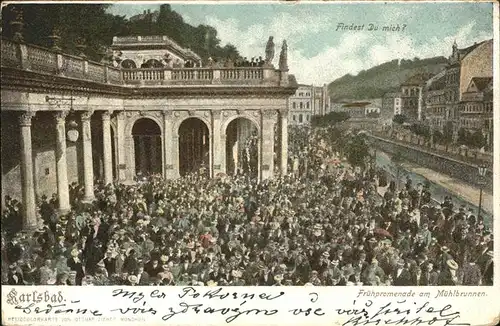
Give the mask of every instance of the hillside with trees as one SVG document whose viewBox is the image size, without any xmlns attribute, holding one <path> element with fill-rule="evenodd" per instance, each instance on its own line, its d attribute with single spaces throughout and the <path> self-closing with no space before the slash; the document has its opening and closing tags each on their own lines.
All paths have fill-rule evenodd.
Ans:
<svg viewBox="0 0 500 326">
<path fill-rule="evenodd" d="M 333 101 L 337 101 L 345 99 L 354 100 L 359 100 L 369 98 L 381 98 L 385 92 L 398 91 L 401 83 L 411 76 L 422 73 L 429 73 L 436 74 L 442 70 L 445 66 L 447 61 L 445 57 L 432 57 L 434 58 L 423 59 L 415 58 L 411 60 L 402 59 L 398 66 L 398 59 L 390 61 L 360 72 L 356 75 L 347 74 L 335 80 L 328 85 L 329 93 Z"/>
<path fill-rule="evenodd" d="M 142 19 L 132 21 L 123 16 L 114 15 L 107 12 L 110 4 L 83 4 L 15 4 L 2 7 L 2 37 L 12 37 L 13 32 L 10 23 L 16 16 L 16 9 L 21 9 L 23 17 L 24 26 L 22 31 L 25 42 L 46 47 L 52 46 L 50 36 L 56 33 L 60 38 L 60 46 L 63 52 L 77 55 L 81 53 L 78 44 L 86 45 L 84 52 L 89 59 L 97 61 L 101 59 L 103 50 L 111 45 L 113 36 L 146 35 L 166 35 L 183 47 L 189 48 L 201 56 L 204 61 L 210 56 L 217 58 L 238 58 L 239 54 L 236 48 L 230 44 L 223 45 L 217 37 L 217 32 L 213 27 L 205 25 L 193 26 L 185 22 L 180 14 L 171 9 L 171 5 L 165 4 L 159 6 L 159 13 L 155 22 L 150 16 Z"/>
</svg>

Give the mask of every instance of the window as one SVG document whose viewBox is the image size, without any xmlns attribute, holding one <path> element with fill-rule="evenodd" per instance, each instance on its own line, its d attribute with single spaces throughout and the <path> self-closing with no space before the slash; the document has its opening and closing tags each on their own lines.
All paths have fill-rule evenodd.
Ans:
<svg viewBox="0 0 500 326">
<path fill-rule="evenodd" d="M 296 109 L 296 102 L 293 102 L 292 105 L 293 109 Z"/>
<path fill-rule="evenodd" d="M 303 121 L 303 115 L 301 114 L 299 114 L 299 123 L 302 123 Z"/>
<path fill-rule="evenodd" d="M 302 108 L 303 110 L 303 102 L 300 102 L 299 106 L 301 110 Z"/>
<path fill-rule="evenodd" d="M 309 109 L 310 107 L 310 103 L 308 102 L 306 102 L 306 108 Z"/>
<path fill-rule="evenodd" d="M 296 121 L 296 115 L 293 115 L 293 121 Z"/>
<path fill-rule="evenodd" d="M 303 92 L 301 92 L 300 91 L 299 96 L 303 96 Z"/>
<path fill-rule="evenodd" d="M 310 115 L 308 115 L 310 114 L 306 115 L 306 121 L 310 121 Z"/>
</svg>

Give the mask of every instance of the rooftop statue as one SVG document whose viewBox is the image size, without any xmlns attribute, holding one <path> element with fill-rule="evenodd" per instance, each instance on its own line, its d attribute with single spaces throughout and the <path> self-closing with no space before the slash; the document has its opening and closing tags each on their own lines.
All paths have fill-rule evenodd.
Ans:
<svg viewBox="0 0 500 326">
<path fill-rule="evenodd" d="M 265 61 L 266 64 L 271 64 L 275 54 L 275 46 L 273 40 L 273 36 L 270 36 L 267 43 L 265 53 L 266 56 Z"/>
<path fill-rule="evenodd" d="M 287 44 L 285 39 L 283 42 L 279 60 L 279 69 L 285 71 L 289 70 L 288 69 L 287 60 Z"/>
</svg>

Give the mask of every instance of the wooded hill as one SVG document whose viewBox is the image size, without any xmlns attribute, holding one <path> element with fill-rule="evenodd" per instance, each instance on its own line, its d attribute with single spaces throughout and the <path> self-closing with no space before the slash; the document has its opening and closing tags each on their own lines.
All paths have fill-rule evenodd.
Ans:
<svg viewBox="0 0 500 326">
<path fill-rule="evenodd" d="M 83 42 L 87 47 L 84 52 L 90 60 L 100 61 L 102 49 L 111 46 L 113 36 L 145 35 L 166 35 L 183 47 L 189 48 L 201 56 L 204 61 L 210 56 L 225 59 L 231 56 L 233 60 L 240 57 L 236 48 L 230 44 L 222 45 L 214 28 L 206 25 L 193 26 L 185 22 L 180 14 L 172 10 L 170 5 L 164 4 L 160 6 L 156 21 L 151 20 L 151 15 L 132 21 L 122 16 L 114 15 L 107 12 L 110 4 L 12 4 L 2 8 L 2 37 L 12 37 L 13 31 L 10 23 L 16 16 L 16 9 L 22 9 L 24 26 L 22 32 L 25 42 L 50 48 L 51 42 L 49 37 L 56 30 L 60 38 L 60 46 L 63 52 L 71 54 L 81 54 L 76 45 Z"/>
<path fill-rule="evenodd" d="M 399 66 L 397 59 L 390 61 L 360 72 L 355 76 L 348 74 L 331 82 L 328 86 L 329 93 L 333 101 L 348 100 L 359 100 L 369 98 L 381 98 L 387 92 L 398 91 L 401 84 L 408 78 L 416 74 L 423 73 L 429 73 L 436 74 L 444 68 L 447 62 L 446 57 L 434 57 L 421 60 L 417 58 L 410 60 L 402 59 Z"/>
</svg>

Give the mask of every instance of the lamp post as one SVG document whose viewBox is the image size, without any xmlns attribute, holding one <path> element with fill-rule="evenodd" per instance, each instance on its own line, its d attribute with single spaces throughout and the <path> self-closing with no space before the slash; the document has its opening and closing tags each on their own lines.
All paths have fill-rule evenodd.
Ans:
<svg viewBox="0 0 500 326">
<path fill-rule="evenodd" d="M 480 194 L 479 200 L 478 215 L 478 221 L 480 217 L 481 216 L 482 204 L 482 197 L 484 181 L 484 178 L 486 174 L 487 169 L 486 166 L 482 165 L 480 165 L 479 167 L 478 165 L 479 178 Z"/>
</svg>

